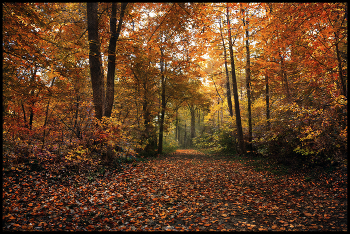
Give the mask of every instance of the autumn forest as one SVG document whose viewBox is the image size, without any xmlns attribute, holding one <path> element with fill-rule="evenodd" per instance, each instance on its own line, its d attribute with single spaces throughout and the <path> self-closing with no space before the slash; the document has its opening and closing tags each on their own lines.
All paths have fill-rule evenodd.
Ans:
<svg viewBox="0 0 350 234">
<path fill-rule="evenodd" d="M 134 3 L 43 3 L 4 2 L 2 6 L 3 76 L 3 215 L 2 228 L 7 231 L 24 230 L 53 231 L 65 230 L 185 231 L 347 231 L 347 3 L 338 2 L 330 3 L 186 3 L 182 2 Z"/>
</svg>

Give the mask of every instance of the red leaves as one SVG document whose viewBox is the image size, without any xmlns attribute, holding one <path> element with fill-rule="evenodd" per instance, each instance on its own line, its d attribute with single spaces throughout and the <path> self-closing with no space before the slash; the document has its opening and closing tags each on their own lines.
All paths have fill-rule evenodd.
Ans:
<svg viewBox="0 0 350 234">
<path fill-rule="evenodd" d="M 139 164 L 137 168 L 131 168 L 121 173 L 88 181 L 85 175 L 81 175 L 70 181 L 64 186 L 62 182 L 49 179 L 54 177 L 47 176 L 48 171 L 40 173 L 30 174 L 23 173 L 18 183 L 14 183 L 16 176 L 4 176 L 3 211 L 4 230 L 86 230 L 90 231 L 97 230 L 124 230 L 137 231 L 165 230 L 230 231 L 254 231 L 347 230 L 346 215 L 347 209 L 345 200 L 346 188 L 334 184 L 328 188 L 320 185 L 306 182 L 301 178 L 289 175 L 276 178 L 271 173 L 253 171 L 236 161 L 214 160 L 207 156 L 198 154 L 185 154 L 183 150 L 181 153 L 170 157 Z"/>
</svg>

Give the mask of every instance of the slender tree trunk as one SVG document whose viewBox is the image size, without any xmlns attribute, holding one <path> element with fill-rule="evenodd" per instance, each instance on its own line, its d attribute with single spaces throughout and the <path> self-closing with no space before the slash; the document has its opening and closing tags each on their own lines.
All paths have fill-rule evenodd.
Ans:
<svg viewBox="0 0 350 234">
<path fill-rule="evenodd" d="M 77 94 L 76 107 L 75 117 L 74 128 L 76 135 L 77 138 L 81 139 L 81 134 L 78 122 L 79 112 L 79 104 L 80 98 L 79 94 Z"/>
<path fill-rule="evenodd" d="M 109 44 L 108 55 L 108 64 L 107 79 L 106 96 L 105 107 L 105 111 L 104 115 L 107 117 L 110 117 L 112 112 L 113 105 L 114 99 L 114 84 L 115 74 L 116 52 L 116 43 L 119 37 L 123 20 L 124 15 L 127 4 L 127 2 L 122 2 L 121 5 L 121 11 L 118 25 L 118 29 L 116 31 L 116 2 L 112 2 L 112 11 L 110 21 L 110 28 L 111 36 Z"/>
<path fill-rule="evenodd" d="M 33 121 L 34 113 L 32 107 L 30 107 L 30 111 L 29 122 L 29 129 L 32 130 Z"/>
<path fill-rule="evenodd" d="M 219 130 L 220 128 L 220 112 L 221 111 L 217 110 L 217 124 Z M 218 97 L 217 105 L 220 105 L 220 100 Z"/>
<path fill-rule="evenodd" d="M 201 133 L 202 127 L 202 123 L 201 119 L 202 111 L 201 109 L 198 109 L 197 116 L 197 123 L 199 124 L 197 124 L 199 132 Z"/>
<path fill-rule="evenodd" d="M 48 117 L 49 108 L 50 102 L 50 98 L 49 98 L 46 108 L 45 118 L 43 127 L 45 127 L 47 125 Z M 54 77 L 51 82 L 50 88 L 52 88 L 54 84 L 54 82 L 56 78 L 57 77 Z"/>
<path fill-rule="evenodd" d="M 270 112 L 270 93 L 269 88 L 270 90 L 269 83 L 269 75 L 266 71 L 265 78 L 266 98 L 266 111 L 267 127 L 267 131 L 270 131 L 271 129 Z M 269 9 L 270 14 L 272 14 L 273 10 L 272 5 L 273 7 L 272 3 L 268 3 Z M 267 8 L 266 11 L 268 10 Z M 268 60 L 269 62 L 269 59 Z"/>
<path fill-rule="evenodd" d="M 24 105 L 22 101 L 21 100 L 21 104 L 23 113 L 24 123 L 27 128 L 28 126 L 26 119 L 26 114 Z"/>
<path fill-rule="evenodd" d="M 185 121 L 184 132 L 184 138 L 183 142 L 184 148 L 187 148 L 187 144 L 188 146 L 187 141 L 187 128 L 186 123 Z"/>
<path fill-rule="evenodd" d="M 181 123 L 179 120 L 178 127 L 178 138 L 177 138 L 179 143 L 181 144 L 181 127 L 180 123 Z"/>
<path fill-rule="evenodd" d="M 224 124 L 223 120 L 224 122 L 224 118 L 223 115 L 224 117 L 222 105 L 220 108 L 221 118 L 221 123 L 222 127 Z"/>
<path fill-rule="evenodd" d="M 45 119 L 43 127 L 44 128 L 43 132 L 42 145 L 42 149 L 43 149 L 45 144 L 46 130 L 45 128 L 47 124 L 48 115 L 50 102 L 50 100 L 49 98 L 46 108 Z"/>
<path fill-rule="evenodd" d="M 237 87 L 237 83 L 235 71 L 235 66 L 233 52 L 233 47 L 231 37 L 231 31 L 230 26 L 229 13 L 228 4 L 226 5 L 227 15 L 228 30 L 229 38 L 229 47 L 231 63 L 233 90 L 234 99 L 235 105 L 236 123 L 237 127 L 238 139 L 239 143 L 240 151 L 243 155 L 246 152 L 245 147 L 242 128 L 240 111 L 238 93 Z"/>
<path fill-rule="evenodd" d="M 226 72 L 226 92 L 227 100 L 229 111 L 230 117 L 233 117 L 233 110 L 232 105 L 231 94 L 229 78 L 229 74 L 227 62 L 227 58 L 226 49 L 222 32 L 221 21 L 221 17 L 219 23 L 220 27 L 220 31 L 222 42 L 223 47 L 224 51 L 225 70 Z"/>
<path fill-rule="evenodd" d="M 87 5 L 88 41 L 89 39 L 89 60 L 91 79 L 92 83 L 93 95 L 93 99 L 95 111 L 95 115 L 97 119 L 101 119 L 104 114 L 104 100 L 105 96 L 104 87 L 104 78 L 101 58 L 100 45 L 98 31 L 98 2 L 88 2 Z"/>
<path fill-rule="evenodd" d="M 161 113 L 160 118 L 159 135 L 158 154 L 160 154 L 162 153 L 163 145 L 163 134 L 164 128 L 165 110 L 166 106 L 165 91 L 165 79 L 164 70 L 165 65 L 164 58 L 163 49 L 161 49 L 161 60 L 160 64 L 161 72 Z"/>
<path fill-rule="evenodd" d="M 286 92 L 286 98 L 289 103 L 290 100 L 290 92 L 289 87 L 288 80 L 285 68 L 284 59 L 283 55 L 280 52 L 281 65 L 281 69 L 282 85 L 284 82 L 284 88 Z"/>
<path fill-rule="evenodd" d="M 196 135 L 195 132 L 195 119 L 196 121 L 195 114 L 195 109 L 193 104 L 189 106 L 190 111 L 191 115 L 191 123 L 190 138 L 190 147 L 194 146 L 193 145 L 193 137 L 194 139 Z"/>
<path fill-rule="evenodd" d="M 270 131 L 271 127 L 270 118 L 270 107 L 269 102 L 270 102 L 269 85 L 269 78 L 267 74 L 265 76 L 266 97 L 266 111 L 267 127 L 267 131 Z"/>
<path fill-rule="evenodd" d="M 147 96 L 147 82 L 146 79 L 143 83 L 143 87 L 144 91 L 143 96 L 143 101 L 142 108 L 144 123 L 145 129 L 142 136 L 142 141 L 146 141 L 147 143 L 145 150 L 147 152 L 151 152 L 152 149 L 153 151 L 154 141 L 154 136 L 152 132 L 151 118 L 149 108 Z"/>
<path fill-rule="evenodd" d="M 178 127 L 177 136 L 177 140 L 181 146 L 182 143 L 181 140 L 181 121 L 178 121 Z"/>
<path fill-rule="evenodd" d="M 29 108 L 30 115 L 29 116 L 29 129 L 32 130 L 33 121 L 34 115 L 34 111 L 33 109 L 36 101 L 35 100 L 36 99 L 34 99 L 32 100 L 31 100 L 31 104 Z M 37 68 L 35 65 L 31 79 L 31 83 L 34 83 L 35 82 L 35 78 L 37 70 Z M 30 92 L 30 94 L 31 98 L 34 98 L 35 91 L 34 93 L 34 87 Z M 37 95 L 38 97 L 38 94 Z"/>
<path fill-rule="evenodd" d="M 45 118 L 43 127 L 44 129 L 43 134 L 42 145 L 42 149 L 43 149 L 45 144 L 46 130 L 45 128 L 47 124 L 48 120 L 49 111 L 50 101 L 50 96 L 46 107 Z M 51 88 L 53 87 L 55 79 L 57 78 L 55 76 L 52 80 L 50 87 Z"/>
<path fill-rule="evenodd" d="M 178 113 L 178 108 L 176 108 L 175 123 L 175 141 L 178 140 L 178 133 L 179 129 L 177 128 L 179 127 L 178 124 L 179 126 Z"/>
<path fill-rule="evenodd" d="M 342 63 L 339 50 L 339 38 L 337 34 L 337 33 L 334 32 L 334 33 L 336 40 L 335 47 L 336 53 L 338 64 L 338 71 L 341 87 L 341 94 L 347 97 L 347 88 L 343 77 L 342 64 Z"/>
<path fill-rule="evenodd" d="M 246 87 L 247 91 L 248 113 L 248 149 L 251 150 L 252 150 L 252 122 L 251 103 L 251 78 L 250 63 L 250 59 L 249 40 L 249 33 L 248 29 L 249 21 L 247 20 L 243 17 L 243 25 L 246 26 L 246 51 Z"/>
</svg>

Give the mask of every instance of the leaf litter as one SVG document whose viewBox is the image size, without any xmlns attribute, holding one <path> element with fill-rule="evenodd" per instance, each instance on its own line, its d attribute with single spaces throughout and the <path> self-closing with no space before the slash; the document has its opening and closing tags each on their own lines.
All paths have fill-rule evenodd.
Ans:
<svg viewBox="0 0 350 234">
<path fill-rule="evenodd" d="M 347 231 L 347 181 L 343 183 L 330 179 L 325 183 L 317 183 L 310 181 L 299 175 L 289 175 L 277 176 L 267 171 L 257 171 L 241 162 L 218 157 L 214 158 L 192 150 L 178 150 L 175 154 L 128 166 L 121 173 L 116 170 L 90 180 L 83 174 L 69 174 L 64 180 L 53 175 L 47 170 L 26 172 L 11 176 L 3 174 L 3 230 L 11 231 L 22 230 L 55 231 L 67 230 L 74 231 L 217 231 Z"/>
</svg>

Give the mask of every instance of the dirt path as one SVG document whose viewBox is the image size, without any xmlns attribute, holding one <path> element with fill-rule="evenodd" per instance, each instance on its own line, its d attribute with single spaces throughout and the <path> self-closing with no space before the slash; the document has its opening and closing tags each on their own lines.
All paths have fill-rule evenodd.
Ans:
<svg viewBox="0 0 350 234">
<path fill-rule="evenodd" d="M 139 164 L 122 173 L 109 173 L 90 181 L 83 176 L 66 184 L 49 182 L 44 174 L 31 175 L 12 186 L 4 196 L 3 230 L 76 230 L 125 230 L 136 231 L 157 230 L 214 231 L 218 230 L 229 231 L 281 231 L 330 230 L 347 231 L 347 190 L 339 187 L 323 187 L 293 176 L 276 177 L 266 172 L 257 172 L 236 161 L 221 157 L 216 158 L 191 150 L 178 150 L 174 154 Z M 4 178 L 7 187 L 10 179 Z"/>
<path fill-rule="evenodd" d="M 345 200 L 346 193 L 340 194 L 338 188 L 320 188 L 314 184 L 305 182 L 304 178 L 288 176 L 277 178 L 266 172 L 258 172 L 246 167 L 240 163 L 223 157 L 214 158 L 194 150 L 177 150 L 175 153 L 163 159 L 154 161 L 143 172 L 156 178 L 152 187 L 156 195 L 164 199 L 165 207 L 174 205 L 177 212 L 166 219 L 167 226 L 160 223 L 154 226 L 161 229 L 176 228 L 187 230 L 258 230 L 262 231 L 277 230 L 346 230 L 347 204 Z M 330 195 L 339 197 L 340 199 L 329 198 Z M 169 208 L 165 208 L 163 212 L 169 212 Z"/>
</svg>

